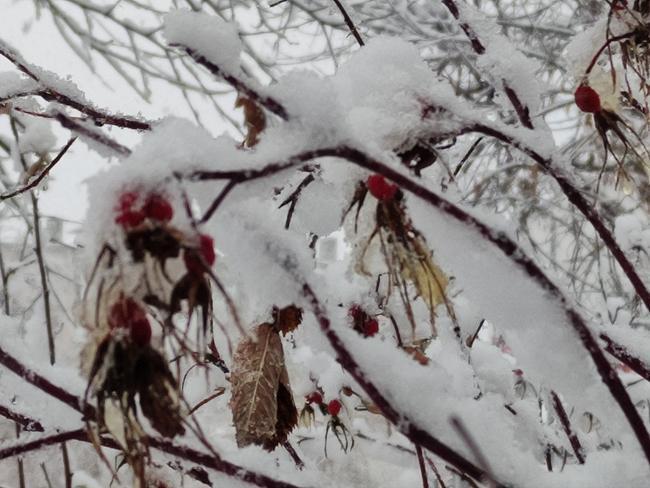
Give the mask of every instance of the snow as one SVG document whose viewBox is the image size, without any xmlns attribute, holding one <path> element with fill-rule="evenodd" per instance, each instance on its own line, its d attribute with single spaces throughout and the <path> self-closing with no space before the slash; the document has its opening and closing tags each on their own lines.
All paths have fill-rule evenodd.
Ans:
<svg viewBox="0 0 650 488">
<path fill-rule="evenodd" d="M 186 10 L 175 10 L 164 16 L 164 36 L 170 44 L 177 44 L 191 49 L 206 57 L 211 62 L 217 65 L 228 73 L 235 74 L 239 72 L 239 58 L 243 47 L 238 36 L 238 30 L 235 24 L 226 22 L 215 16 L 210 16 Z"/>
</svg>

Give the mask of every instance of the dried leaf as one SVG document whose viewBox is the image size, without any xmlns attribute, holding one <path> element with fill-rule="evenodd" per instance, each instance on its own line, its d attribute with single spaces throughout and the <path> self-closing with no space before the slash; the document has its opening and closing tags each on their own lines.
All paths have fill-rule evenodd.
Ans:
<svg viewBox="0 0 650 488">
<path fill-rule="evenodd" d="M 285 335 L 296 329 L 302 321 L 302 309 L 294 305 L 290 305 L 282 309 L 274 308 L 273 314 L 274 320 L 274 328 Z"/>
<path fill-rule="evenodd" d="M 231 375 L 232 397 L 230 404 L 234 421 L 238 446 L 242 447 L 251 444 L 257 444 L 271 450 L 284 441 L 297 422 L 297 412 L 293 399 L 284 361 L 284 354 L 280 337 L 273 324 L 265 323 L 257 327 L 251 336 L 244 338 L 238 346 L 233 359 L 233 370 Z"/>
<path fill-rule="evenodd" d="M 419 294 L 431 310 L 434 310 L 437 305 L 446 303 L 446 290 L 449 280 L 442 270 L 433 262 L 430 252 L 417 236 L 412 242 L 413 246 L 413 250 L 409 251 L 398 245 L 397 255 L 401 265 L 400 267 L 402 276 L 405 280 L 412 282 Z"/>
<path fill-rule="evenodd" d="M 248 130 L 246 137 L 242 145 L 246 147 L 254 147 L 259 141 L 259 135 L 266 127 L 266 117 L 261 107 L 249 98 L 239 95 L 235 103 L 236 108 L 242 107 L 244 111 L 245 124 Z"/>
</svg>

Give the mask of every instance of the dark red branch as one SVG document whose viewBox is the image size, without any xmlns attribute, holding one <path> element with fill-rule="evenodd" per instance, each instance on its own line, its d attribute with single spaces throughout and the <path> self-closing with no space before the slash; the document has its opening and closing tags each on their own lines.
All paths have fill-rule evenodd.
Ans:
<svg viewBox="0 0 650 488">
<path fill-rule="evenodd" d="M 477 54 L 481 55 L 485 53 L 485 48 L 480 40 L 476 34 L 468 24 L 460 21 L 459 11 L 457 6 L 453 0 L 442 0 L 442 2 L 447 8 L 454 18 L 459 21 L 459 25 L 468 38 L 471 44 L 473 49 Z"/>
<path fill-rule="evenodd" d="M 333 0 L 337 7 L 341 13 L 348 28 L 352 34 L 359 45 L 359 46 L 363 47 L 365 44 L 353 21 L 339 0 Z"/>
<path fill-rule="evenodd" d="M 127 156 L 131 154 L 131 150 L 127 147 L 121 144 L 102 133 L 97 131 L 94 131 L 64 114 L 59 112 L 55 114 L 56 120 L 64 127 L 72 131 L 109 148 L 123 156 Z"/>
<path fill-rule="evenodd" d="M 582 447 L 577 435 L 572 429 L 570 421 L 562 403 L 557 394 L 553 391 L 549 394 L 551 395 L 553 406 L 559 418 L 563 428 L 568 438 L 575 455 L 580 465 L 581 464 L 585 464 L 585 459 Z"/>
<path fill-rule="evenodd" d="M 108 114 L 88 105 L 86 105 L 46 85 L 33 71 L 27 64 L 20 59 L 19 55 L 8 48 L 5 44 L 0 41 L 0 54 L 10 61 L 20 70 L 28 76 L 42 85 L 43 89 L 34 94 L 36 94 L 49 101 L 55 101 L 75 109 L 94 120 L 98 125 L 111 125 L 123 128 L 138 130 L 151 130 L 151 124 L 135 118 Z"/>
<path fill-rule="evenodd" d="M 0 415 L 19 424 L 22 430 L 29 432 L 43 432 L 44 430 L 40 422 L 37 421 L 19 413 L 15 412 L 4 405 L 0 405 Z"/>
<path fill-rule="evenodd" d="M 615 342 L 605 334 L 601 333 L 599 338 L 606 342 L 605 351 L 606 351 L 631 369 L 636 373 L 647 381 L 650 381 L 650 365 L 639 358 L 634 356 L 623 346 Z"/>
<path fill-rule="evenodd" d="M 249 85 L 236 76 L 223 70 L 217 65 L 208 60 L 206 57 L 188 47 L 176 44 L 178 46 L 182 48 L 198 63 L 205 67 L 216 77 L 222 78 L 237 90 L 241 94 L 252 100 L 283 119 L 288 120 L 289 116 L 284 107 L 272 97 L 262 95 L 248 86 Z"/>
</svg>

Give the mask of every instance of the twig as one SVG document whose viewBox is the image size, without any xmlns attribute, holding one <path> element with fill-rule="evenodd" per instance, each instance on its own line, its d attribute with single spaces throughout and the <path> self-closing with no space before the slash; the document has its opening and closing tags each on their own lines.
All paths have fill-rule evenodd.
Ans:
<svg viewBox="0 0 650 488">
<path fill-rule="evenodd" d="M 468 430 L 467 430 L 459 417 L 453 416 L 450 420 L 451 423 L 464 442 L 472 453 L 474 457 L 486 474 L 486 477 L 482 481 L 487 482 L 489 486 L 495 486 L 494 476 L 487 460 Z"/>
<path fill-rule="evenodd" d="M 568 438 L 575 455 L 580 465 L 581 464 L 585 464 L 585 459 L 582 447 L 576 433 L 572 430 L 570 421 L 562 403 L 557 394 L 553 391 L 550 392 L 554 408 L 558 415 L 564 430 Z"/>
<path fill-rule="evenodd" d="M 415 448 L 417 456 L 420 471 L 422 480 L 422 488 L 429 488 L 429 485 L 426 471 L 426 467 L 424 462 L 424 458 L 423 454 L 422 449 L 419 445 L 415 445 Z"/>
<path fill-rule="evenodd" d="M 64 127 L 111 149 L 122 156 L 127 156 L 131 154 L 131 150 L 127 147 L 119 143 L 108 136 L 100 132 L 92 130 L 69 117 L 61 112 L 57 112 L 55 115 L 56 120 Z"/>
<path fill-rule="evenodd" d="M 299 470 L 301 470 L 305 467 L 304 463 L 288 440 L 283 443 L 283 446 L 285 449 L 289 454 Z"/>
<path fill-rule="evenodd" d="M 354 23 L 342 4 L 339 0 L 333 0 L 337 7 L 341 13 L 347 26 L 359 45 L 359 46 L 363 47 L 365 44 L 363 40 Z"/>
<path fill-rule="evenodd" d="M 54 364 L 56 359 L 55 354 L 55 345 L 51 312 L 48 280 L 45 261 L 42 244 L 40 224 L 40 217 L 38 199 L 33 190 L 30 195 L 32 205 L 34 238 L 35 244 L 35 252 L 37 259 L 42 289 L 42 294 L 47 334 L 50 363 Z M 12 117 L 10 120 L 11 129 L 18 146 L 20 140 L 16 124 L 16 120 Z M 19 154 L 21 163 L 25 171 L 27 170 L 27 164 L 22 153 Z"/>
<path fill-rule="evenodd" d="M 190 48 L 177 44 L 175 45 L 180 47 L 197 62 L 209 70 L 212 74 L 225 80 L 239 92 L 278 116 L 286 121 L 289 117 L 284 107 L 273 98 L 269 96 L 261 95 L 256 91 L 251 89 L 249 85 L 235 75 L 226 72 L 217 65 L 208 60 L 206 57 Z"/>
<path fill-rule="evenodd" d="M 13 421 L 25 431 L 28 432 L 44 432 L 44 428 L 42 427 L 41 423 L 28 417 L 19 413 L 13 411 L 4 405 L 0 405 L 0 415 L 8 419 Z"/>
<path fill-rule="evenodd" d="M 0 194 L 0 200 L 3 200 L 11 198 L 23 193 L 35 187 L 48 175 L 50 171 L 62 158 L 66 153 L 72 144 L 76 141 L 77 137 L 71 137 L 66 144 L 57 155 L 36 177 L 31 179 L 28 183 L 18 188 L 6 193 Z"/>
<path fill-rule="evenodd" d="M 63 460 L 64 471 L 65 485 L 66 488 L 72 488 L 72 475 L 69 458 L 67 447 L 64 441 L 61 445 Z"/>
<path fill-rule="evenodd" d="M 628 350 L 623 346 L 615 342 L 605 334 L 601 333 L 600 338 L 606 342 L 605 351 L 610 354 L 630 368 L 636 373 L 647 381 L 650 381 L 650 366 L 641 359 L 630 354 Z"/>
<path fill-rule="evenodd" d="M 285 222 L 285 229 L 289 229 L 292 217 L 298 200 L 304 188 L 314 181 L 313 173 L 309 173 L 300 183 L 292 193 L 282 202 L 278 208 L 281 208 L 289 204 L 289 208 Z"/>
</svg>

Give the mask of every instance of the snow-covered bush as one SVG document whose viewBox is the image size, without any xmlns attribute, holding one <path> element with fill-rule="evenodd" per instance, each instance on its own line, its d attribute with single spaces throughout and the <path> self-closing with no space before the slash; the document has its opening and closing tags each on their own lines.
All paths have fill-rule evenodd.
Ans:
<svg viewBox="0 0 650 488">
<path fill-rule="evenodd" d="M 2 337 L 0 341 L 0 483 L 12 486 L 238 486 L 287 487 L 401 486 L 646 487 L 650 469 L 650 334 L 648 88 L 650 1 L 389 1 L 287 0 L 276 2 L 47 0 L 34 4 L 75 55 L 117 90 L 102 108 L 77 79 L 38 66 L 23 51 L 35 42 L 23 34 L 0 40 L 0 88 Z M 63 219 L 47 196 L 58 186 L 77 207 L 87 203 L 78 185 L 57 177 L 60 168 L 91 161 L 101 164 L 84 183 L 88 200 L 82 225 Z M 126 103 L 128 87 L 151 104 Z M 184 101 L 179 114 L 164 108 L 171 98 Z"/>
</svg>

